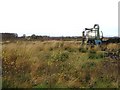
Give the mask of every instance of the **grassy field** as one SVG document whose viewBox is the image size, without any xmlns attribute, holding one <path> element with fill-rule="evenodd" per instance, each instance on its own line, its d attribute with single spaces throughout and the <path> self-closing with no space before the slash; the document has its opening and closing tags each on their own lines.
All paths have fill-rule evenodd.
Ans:
<svg viewBox="0 0 120 90">
<path fill-rule="evenodd" d="M 2 57 L 3 77 L 3 88 L 117 88 L 118 86 L 118 61 L 108 57 L 105 57 L 105 51 L 101 51 L 101 47 L 96 46 L 93 48 L 88 47 L 86 50 L 86 46 L 80 46 L 81 42 L 77 41 L 42 41 L 44 42 L 38 41 L 19 41 L 17 42 L 10 43 L 4 44 L 2 46 Z M 107 47 L 108 50 L 112 49 L 113 50 L 118 50 L 120 45 L 116 44 L 110 44 L 102 47 Z"/>
</svg>

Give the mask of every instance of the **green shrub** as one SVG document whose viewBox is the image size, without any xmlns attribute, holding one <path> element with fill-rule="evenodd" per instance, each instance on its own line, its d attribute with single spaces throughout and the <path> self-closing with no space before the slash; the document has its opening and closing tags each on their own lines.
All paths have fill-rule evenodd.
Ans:
<svg viewBox="0 0 120 90">
<path fill-rule="evenodd" d="M 89 53 L 96 54 L 96 51 L 91 49 L 91 50 L 88 51 Z"/>
<path fill-rule="evenodd" d="M 83 64 L 82 67 L 84 69 L 88 69 L 95 68 L 96 67 L 96 63 L 94 62 L 87 62 Z"/>
<path fill-rule="evenodd" d="M 55 61 L 66 61 L 68 59 L 69 55 L 70 54 L 66 51 L 62 51 L 64 52 L 59 52 L 52 55 L 52 60 Z"/>
<path fill-rule="evenodd" d="M 79 48 L 79 52 L 86 53 L 87 51 L 87 49 L 83 48 Z"/>
<path fill-rule="evenodd" d="M 89 53 L 88 56 L 89 59 L 96 59 L 96 55 L 94 54 Z"/>
<path fill-rule="evenodd" d="M 74 52 L 76 50 L 74 48 L 66 47 L 63 49 L 69 52 Z"/>
<path fill-rule="evenodd" d="M 104 52 L 100 51 L 98 51 L 97 54 L 97 59 L 99 59 L 104 58 Z"/>
<path fill-rule="evenodd" d="M 99 51 L 91 50 L 88 52 L 88 58 L 91 59 L 100 59 L 104 58 L 104 53 Z"/>
</svg>

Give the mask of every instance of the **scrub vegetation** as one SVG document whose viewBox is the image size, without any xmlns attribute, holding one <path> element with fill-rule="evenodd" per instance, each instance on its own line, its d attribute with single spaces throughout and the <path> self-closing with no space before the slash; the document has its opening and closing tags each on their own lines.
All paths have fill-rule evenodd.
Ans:
<svg viewBox="0 0 120 90">
<path fill-rule="evenodd" d="M 85 46 L 81 46 L 81 42 L 79 41 L 18 41 L 14 42 L 4 43 L 2 46 L 2 67 L 3 79 L 2 77 L 3 83 L 3 88 L 117 88 L 119 87 L 118 82 L 118 61 L 119 54 L 114 58 L 110 57 L 109 52 L 119 52 L 120 49 L 119 44 L 111 44 L 100 46 L 89 47 Z M 106 54 L 107 51 L 107 56 Z"/>
</svg>

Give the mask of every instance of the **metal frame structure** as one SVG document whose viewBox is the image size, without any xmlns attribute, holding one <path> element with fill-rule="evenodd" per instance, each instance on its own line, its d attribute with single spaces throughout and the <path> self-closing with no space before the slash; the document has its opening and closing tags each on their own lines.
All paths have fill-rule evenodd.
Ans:
<svg viewBox="0 0 120 90">
<path fill-rule="evenodd" d="M 100 36 L 100 31 L 99 30 L 100 28 L 98 24 L 95 24 L 93 28 L 85 28 L 85 29 L 82 33 L 82 39 L 83 37 L 82 44 L 86 43 L 85 42 L 85 40 L 87 44 L 94 44 L 99 45 L 97 44 L 102 44 L 103 32 L 101 31 L 102 36 Z M 93 34 L 93 35 L 92 36 L 92 34 Z"/>
</svg>

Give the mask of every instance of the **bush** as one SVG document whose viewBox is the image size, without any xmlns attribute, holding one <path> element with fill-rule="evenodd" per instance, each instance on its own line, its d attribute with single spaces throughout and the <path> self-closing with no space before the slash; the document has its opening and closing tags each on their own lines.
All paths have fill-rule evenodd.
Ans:
<svg viewBox="0 0 120 90">
<path fill-rule="evenodd" d="M 62 51 L 64 52 L 59 52 L 52 55 L 53 62 L 54 61 L 64 61 L 68 59 L 69 55 L 70 54 L 66 51 Z"/>
<path fill-rule="evenodd" d="M 91 59 L 100 59 L 104 58 L 104 52 L 100 51 L 90 50 L 88 53 L 88 58 Z"/>
<path fill-rule="evenodd" d="M 97 51 L 97 59 L 104 58 L 104 52 L 100 51 Z"/>
<path fill-rule="evenodd" d="M 96 67 L 96 63 L 94 62 L 87 62 L 83 64 L 82 67 L 83 69 L 87 69 L 90 68 L 88 69 L 92 68 L 91 69 Z"/>
<path fill-rule="evenodd" d="M 69 52 L 74 52 L 76 50 L 74 48 L 66 47 L 63 49 Z"/>
<path fill-rule="evenodd" d="M 91 59 L 96 59 L 96 54 L 97 56 L 96 51 L 92 50 L 89 50 L 88 53 L 88 58 Z"/>
<path fill-rule="evenodd" d="M 79 52 L 86 53 L 87 51 L 87 49 L 83 48 L 79 48 Z"/>
</svg>

